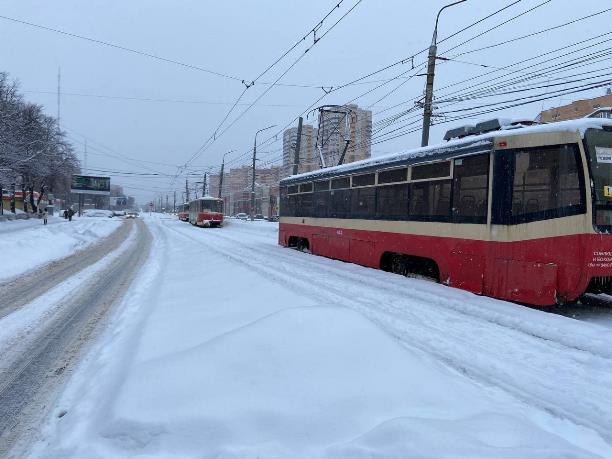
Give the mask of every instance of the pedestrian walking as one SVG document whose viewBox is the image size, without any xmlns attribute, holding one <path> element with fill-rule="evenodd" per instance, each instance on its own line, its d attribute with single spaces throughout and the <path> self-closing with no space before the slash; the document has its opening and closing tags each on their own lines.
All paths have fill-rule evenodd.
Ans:
<svg viewBox="0 0 612 459">
<path fill-rule="evenodd" d="M 74 212 L 72 208 L 69 208 L 68 211 L 68 220 L 71 221 L 72 221 L 72 217 L 74 214 Z"/>
<path fill-rule="evenodd" d="M 44 209 L 42 213 L 43 223 L 45 225 L 47 225 L 48 213 L 47 209 Z"/>
</svg>

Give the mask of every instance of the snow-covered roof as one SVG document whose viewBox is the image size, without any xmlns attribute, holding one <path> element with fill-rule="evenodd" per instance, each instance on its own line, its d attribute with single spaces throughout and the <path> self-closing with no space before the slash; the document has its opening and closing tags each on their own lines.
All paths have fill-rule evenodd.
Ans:
<svg viewBox="0 0 612 459">
<path fill-rule="evenodd" d="M 525 127 L 517 126 L 508 126 L 501 129 L 478 135 L 473 135 L 426 147 L 421 147 L 408 150 L 379 156 L 338 166 L 330 167 L 288 177 L 280 181 L 284 184 L 303 181 L 307 179 L 316 179 L 328 176 L 369 170 L 384 164 L 390 167 L 407 162 L 424 162 L 489 151 L 496 137 L 505 137 L 529 134 L 536 134 L 558 132 L 579 132 L 582 137 L 587 129 L 601 129 L 605 126 L 612 127 L 612 120 L 599 118 L 582 118 L 580 119 Z"/>
</svg>

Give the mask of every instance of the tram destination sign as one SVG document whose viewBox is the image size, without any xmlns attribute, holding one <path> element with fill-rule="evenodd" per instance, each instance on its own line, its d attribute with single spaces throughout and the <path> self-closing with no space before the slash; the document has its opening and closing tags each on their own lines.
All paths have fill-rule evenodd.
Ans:
<svg viewBox="0 0 612 459">
<path fill-rule="evenodd" d="M 106 195 L 110 195 L 110 177 L 91 176 L 81 175 L 72 175 L 71 188 L 71 193 L 91 194 Z"/>
</svg>

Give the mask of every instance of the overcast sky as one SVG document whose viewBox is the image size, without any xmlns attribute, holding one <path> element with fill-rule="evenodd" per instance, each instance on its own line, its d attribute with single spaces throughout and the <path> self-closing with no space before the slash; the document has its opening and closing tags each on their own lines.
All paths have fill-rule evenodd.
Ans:
<svg viewBox="0 0 612 459">
<path fill-rule="evenodd" d="M 211 135 L 245 87 L 239 80 L 253 80 L 309 30 L 335 5 L 329 0 L 302 2 L 274 0 L 244 1 L 160 1 L 7 0 L 0 2 L 0 15 L 101 40 L 195 66 L 198 70 L 1 19 L 0 68 L 19 80 L 27 99 L 43 105 L 49 114 L 56 115 L 57 71 L 61 67 L 61 124 L 83 159 L 83 140 L 88 139 L 88 173 L 110 175 L 141 203 L 173 190 L 183 191 L 185 173 L 219 168 L 223 152 L 237 150 L 226 158 L 234 166 L 247 163 L 256 130 L 274 124 L 279 126 L 258 137 L 264 142 L 324 94 L 320 87 L 337 87 L 428 47 L 437 11 L 448 1 L 364 0 L 313 47 L 312 34 L 245 93 L 220 131 L 270 87 L 262 83 L 275 81 L 309 46 L 310 50 L 279 82 L 297 86 L 275 86 L 196 158 L 187 171 L 181 168 Z M 494 48 L 457 57 L 464 62 L 439 62 L 436 75 L 437 96 L 442 99 L 444 86 L 610 31 L 610 11 L 576 24 Z M 612 7 L 612 0 L 552 0 L 528 13 L 445 54 L 447 50 L 545 1 L 524 0 L 441 44 L 438 54 L 447 57 L 550 27 Z M 415 76 L 382 100 L 378 101 L 404 80 L 397 79 L 355 100 L 362 107 L 372 106 L 374 122 L 414 106 L 413 99 L 423 94 L 424 76 Z M 513 2 L 509 0 L 470 0 L 444 11 L 439 22 L 439 40 Z M 318 104 L 343 104 L 381 84 L 370 82 L 393 78 L 403 72 L 412 76 L 410 61 L 330 94 Z M 604 94 L 604 87 L 578 94 L 562 96 L 477 118 L 508 117 L 534 118 L 540 110 L 576 99 Z M 420 146 L 420 131 L 373 145 L 373 155 Z M 259 148 L 264 165 L 280 159 L 283 138 L 281 134 Z M 319 28 L 319 37 L 358 1 L 345 0 Z M 447 128 L 475 121 L 471 119 L 433 126 L 430 143 L 438 143 Z M 523 93 L 462 102 L 459 108 L 524 97 Z M 573 70 L 568 75 L 608 67 L 607 60 Z M 124 172 L 156 172 L 170 176 L 128 178 Z M 417 67 L 427 57 L 422 53 L 413 59 Z M 206 69 L 239 79 L 216 76 L 200 69 Z M 388 132 L 403 125 L 401 118 Z M 605 42 L 594 50 L 610 48 Z M 583 56 L 593 50 L 584 50 L 575 56 Z M 445 90 L 466 88 L 468 83 Z M 403 101 L 403 105 L 378 113 Z M 507 74 L 507 69 L 489 77 Z M 104 174 L 104 170 L 123 173 Z M 550 91 L 542 88 L 532 93 Z"/>
</svg>

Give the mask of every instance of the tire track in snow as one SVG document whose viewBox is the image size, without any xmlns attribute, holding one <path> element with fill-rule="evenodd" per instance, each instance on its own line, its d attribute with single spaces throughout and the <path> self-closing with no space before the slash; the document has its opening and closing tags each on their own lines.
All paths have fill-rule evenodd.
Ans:
<svg viewBox="0 0 612 459">
<path fill-rule="evenodd" d="M 112 261 L 100 260 L 101 268 L 93 273 L 74 294 L 58 299 L 59 309 L 43 321 L 28 336 L 21 355 L 12 362 L 0 381 L 0 457 L 7 455 L 16 447 L 27 441 L 36 430 L 36 426 L 45 415 L 58 387 L 62 384 L 88 342 L 98 332 L 100 323 L 116 302 L 123 296 L 148 253 L 151 238 L 142 221 L 136 221 L 140 235 L 133 243 L 126 241 L 120 254 L 111 254 Z M 135 225 L 127 224 L 130 229 Z"/>
<path fill-rule="evenodd" d="M 398 282 L 377 279 L 382 273 L 372 270 L 371 276 L 359 274 L 355 271 L 370 269 L 287 250 L 279 247 L 277 251 L 258 248 L 218 231 L 201 232 L 202 237 L 194 237 L 195 229 L 166 226 L 187 239 L 201 243 L 213 251 L 263 274 L 266 278 L 290 287 L 322 303 L 341 305 L 358 311 L 376 323 L 406 346 L 419 349 L 475 380 L 504 390 L 523 402 L 595 431 L 608 442 L 612 442 L 612 433 L 608 427 L 612 424 L 612 385 L 610 381 L 611 362 L 606 356 L 598 355 L 599 346 L 594 346 L 593 353 L 588 349 L 580 349 L 478 316 L 478 307 L 470 315 L 448 307 L 448 303 L 459 300 L 425 291 L 412 284 L 424 282 L 398 278 Z M 464 297 L 460 301 L 495 301 L 454 290 L 450 290 Z M 544 322 L 548 317 L 560 319 L 540 312 Z M 509 308 L 523 308 L 509 303 Z M 577 394 L 576 386 L 585 390 Z M 410 285 L 399 286 L 399 280 Z M 529 315 L 539 312 L 527 310 Z M 415 299 L 419 301 L 417 305 L 411 304 Z"/>
</svg>

